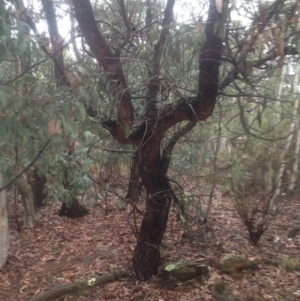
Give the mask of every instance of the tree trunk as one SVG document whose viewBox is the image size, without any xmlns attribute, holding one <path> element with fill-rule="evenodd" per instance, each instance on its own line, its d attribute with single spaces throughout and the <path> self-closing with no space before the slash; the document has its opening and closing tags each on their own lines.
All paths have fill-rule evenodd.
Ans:
<svg viewBox="0 0 300 301">
<path fill-rule="evenodd" d="M 144 281 L 149 279 L 152 275 L 156 274 L 161 263 L 160 246 L 166 229 L 171 198 L 171 193 L 169 189 L 169 184 L 165 173 L 161 167 L 160 144 L 162 136 L 153 134 L 140 150 L 138 150 L 141 159 L 139 167 L 141 178 L 146 190 L 146 212 L 141 227 L 133 257 L 133 265 L 135 273 L 138 279 Z"/>
<path fill-rule="evenodd" d="M 24 227 L 28 227 L 33 228 L 35 220 L 35 209 L 34 204 L 32 191 L 30 186 L 25 175 L 24 175 L 19 179 L 18 184 L 18 188 L 24 207 Z"/>
<path fill-rule="evenodd" d="M 88 212 L 88 210 L 83 206 L 79 203 L 77 199 L 73 199 L 73 200 L 70 206 L 69 206 L 65 203 L 63 203 L 59 213 L 60 216 L 65 216 L 69 218 L 76 218 L 81 217 L 87 214 Z"/>
<path fill-rule="evenodd" d="M 45 200 L 47 196 L 47 192 L 45 190 L 45 186 L 47 182 L 46 177 L 45 175 L 39 175 L 37 169 L 38 168 L 34 168 L 32 173 L 30 176 L 30 183 L 32 190 L 35 209 L 37 209 L 45 206 Z"/>
<path fill-rule="evenodd" d="M 293 165 L 291 178 L 289 186 L 289 191 L 292 196 L 295 188 L 296 188 L 299 175 L 299 171 L 300 151 L 300 132 L 299 119 L 297 118 L 299 115 L 299 91 L 300 93 L 299 84 L 299 72 L 296 66 L 295 67 L 295 71 L 293 84 L 291 92 L 295 94 L 295 105 L 293 115 L 293 119 L 295 123 L 295 157 Z M 297 107 L 296 105 L 297 102 Z"/>
<path fill-rule="evenodd" d="M 5 192 L 4 190 L 0 192 L 0 268 L 5 264 L 8 256 L 8 225 L 7 210 L 7 206 Z M 2 187 L 2 176 L 0 173 L 0 187 Z"/>
<path fill-rule="evenodd" d="M 126 195 L 126 200 L 132 204 L 133 206 L 137 205 L 142 186 L 142 183 L 140 182 L 139 161 L 139 154 L 137 151 L 132 159 L 130 173 L 130 177 L 127 194 Z"/>
<path fill-rule="evenodd" d="M 291 116 L 291 121 L 289 129 L 289 134 L 283 148 L 280 159 L 281 163 L 279 169 L 277 173 L 277 176 L 275 184 L 275 190 L 268 204 L 268 211 L 274 211 L 276 208 L 276 201 L 281 192 L 283 176 L 287 165 L 286 158 L 290 150 L 292 144 L 296 126 L 297 122 L 296 119 L 299 107 L 299 97 L 296 97 L 294 101 L 294 105 L 292 109 Z M 298 78 L 297 76 L 294 78 L 295 82 L 293 86 L 293 87 L 297 87 L 298 83 Z"/>
</svg>

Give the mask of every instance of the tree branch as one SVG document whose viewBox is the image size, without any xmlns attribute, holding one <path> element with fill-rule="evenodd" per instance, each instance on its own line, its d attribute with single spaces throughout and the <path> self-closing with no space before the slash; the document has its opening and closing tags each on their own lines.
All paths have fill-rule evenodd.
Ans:
<svg viewBox="0 0 300 301">
<path fill-rule="evenodd" d="M 157 96 L 159 89 L 159 85 L 160 81 L 159 79 L 162 50 L 165 45 L 167 40 L 167 36 L 169 35 L 169 27 L 173 19 L 173 9 L 175 4 L 175 0 L 168 0 L 166 6 L 164 13 L 164 16 L 162 24 L 162 28 L 158 39 L 154 46 L 153 51 L 152 59 L 151 60 L 153 65 L 152 69 L 149 73 L 149 81 L 147 87 L 146 99 L 145 112 L 146 115 L 150 115 L 156 108 Z"/>
<path fill-rule="evenodd" d="M 6 184 L 2 187 L 0 188 L 0 192 L 8 187 L 15 181 L 21 177 L 26 171 L 30 169 L 31 165 L 32 167 L 35 162 L 36 162 L 43 152 L 49 143 L 50 143 L 51 139 L 50 137 L 43 146 L 38 152 L 34 159 L 28 164 L 26 168 L 25 168 L 16 176 Z"/>
<path fill-rule="evenodd" d="M 127 30 L 126 35 L 126 37 L 124 41 L 119 47 L 119 49 L 120 49 L 124 48 L 127 44 L 130 38 L 131 34 L 133 30 L 132 26 L 131 26 L 126 12 L 124 0 L 117 0 L 119 4 L 121 11 L 122 17 Z"/>
<path fill-rule="evenodd" d="M 35 296 L 28 300 L 29 301 L 44 301 L 48 300 L 53 299 L 67 293 L 73 292 L 79 290 L 86 289 L 90 287 L 95 287 L 106 283 L 114 280 L 118 278 L 126 275 L 127 273 L 123 271 L 118 271 L 111 273 L 85 280 L 81 280 L 70 283 L 66 283 L 53 288 L 49 291 L 43 293 L 39 295 Z"/>
<path fill-rule="evenodd" d="M 70 86 L 70 82 L 67 74 L 65 70 L 63 54 L 63 51 L 57 51 L 61 44 L 63 44 L 63 40 L 59 33 L 56 18 L 53 2 L 52 0 L 43 0 L 42 3 L 44 10 L 48 27 L 48 31 L 50 36 L 52 51 L 56 53 L 54 61 L 54 67 L 55 75 L 57 82 L 57 86 Z"/>
<path fill-rule="evenodd" d="M 163 150 L 162 155 L 162 164 L 161 164 L 164 171 L 167 172 L 168 169 L 170 164 L 172 151 L 173 151 L 174 147 L 180 138 L 184 136 L 194 128 L 197 123 L 197 121 L 190 121 L 181 128 L 177 130 L 177 131 L 173 133 L 167 145 Z"/>
<path fill-rule="evenodd" d="M 118 100 L 118 121 L 109 120 L 102 123 L 104 127 L 110 129 L 121 143 L 126 143 L 129 133 L 134 121 L 133 106 L 131 100 L 131 96 L 128 89 L 120 59 L 120 57 L 115 55 L 102 34 L 99 30 L 95 20 L 92 7 L 90 1 L 73 0 L 75 15 L 86 41 L 99 64 L 104 70 L 110 82 L 111 89 Z"/>
</svg>

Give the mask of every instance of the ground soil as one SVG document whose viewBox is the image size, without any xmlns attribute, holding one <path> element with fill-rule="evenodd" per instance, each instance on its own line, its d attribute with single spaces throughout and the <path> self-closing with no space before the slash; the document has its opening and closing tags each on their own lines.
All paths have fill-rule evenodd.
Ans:
<svg viewBox="0 0 300 301">
<path fill-rule="evenodd" d="M 195 240 L 191 241 L 181 237 L 184 232 L 180 223 L 176 217 L 176 209 L 171 211 L 165 240 L 175 246 L 175 251 L 162 247 L 163 263 L 180 260 L 206 260 L 210 267 L 210 277 L 204 285 L 185 286 L 180 284 L 172 290 L 154 288 L 149 282 L 143 283 L 136 281 L 132 270 L 131 259 L 136 240 L 132 232 L 134 228 L 134 220 L 130 206 L 124 211 L 118 211 L 117 206 L 118 200 L 111 194 L 108 200 L 108 211 L 106 216 L 105 204 L 100 202 L 90 209 L 90 214 L 77 220 L 58 216 L 59 205 L 49 205 L 39 211 L 43 214 L 32 229 L 23 229 L 20 233 L 16 229 L 15 211 L 11 203 L 9 207 L 10 235 L 10 247 L 8 263 L 0 272 L 0 301 L 23 301 L 60 284 L 82 279 L 87 279 L 119 269 L 129 271 L 128 276 L 102 286 L 81 291 L 56 298 L 55 301 L 85 300 L 89 301 L 102 300 L 153 300 L 157 301 L 170 300 L 203 300 L 214 300 L 209 289 L 214 281 L 221 279 L 228 283 L 238 300 L 246 300 L 295 301 L 300 300 L 300 270 L 289 270 L 284 266 L 277 263 L 284 259 L 300 260 L 300 234 L 290 240 L 286 235 L 289 227 L 300 226 L 300 197 L 296 197 L 291 201 L 282 201 L 279 214 L 271 219 L 269 228 L 256 247 L 248 242 L 247 232 L 229 198 L 217 194 L 214 201 L 207 231 L 200 227 L 193 228 Z M 223 255 L 234 252 L 243 255 L 258 262 L 259 270 L 232 276 L 221 273 L 217 268 L 217 262 Z M 17 212 L 19 219 L 22 217 L 21 207 Z M 137 212 L 137 223 L 140 224 L 141 218 Z M 126 194 L 120 189 L 119 193 Z"/>
</svg>

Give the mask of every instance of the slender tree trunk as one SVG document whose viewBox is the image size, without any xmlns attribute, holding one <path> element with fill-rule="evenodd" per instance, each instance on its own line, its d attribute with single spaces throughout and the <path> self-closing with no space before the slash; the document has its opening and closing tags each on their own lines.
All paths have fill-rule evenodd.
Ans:
<svg viewBox="0 0 300 301">
<path fill-rule="evenodd" d="M 24 227 L 28 227 L 33 228 L 35 219 L 35 210 L 33 196 L 30 185 L 29 184 L 26 176 L 22 176 L 19 180 L 17 185 L 18 185 L 19 192 L 24 206 Z"/>
<path fill-rule="evenodd" d="M 296 119 L 299 106 L 299 97 L 296 97 L 294 101 L 294 106 L 293 106 L 291 114 L 292 118 L 290 125 L 289 132 L 287 139 L 281 154 L 281 160 L 280 158 L 281 163 L 280 167 L 278 171 L 275 185 L 275 190 L 269 202 L 268 206 L 268 210 L 272 210 L 276 209 L 276 205 L 275 204 L 277 199 L 280 194 L 281 190 L 282 182 L 283 177 L 286 166 L 286 157 L 290 150 L 295 131 L 296 123 Z M 296 88 L 298 83 L 297 80 L 297 76 L 296 79 Z"/>
<path fill-rule="evenodd" d="M 44 175 L 39 175 L 38 172 L 38 168 L 35 167 L 32 172 L 30 176 L 30 185 L 32 189 L 33 194 L 33 198 L 35 209 L 37 209 L 45 206 L 45 200 L 47 196 L 47 191 L 46 193 L 45 188 L 47 183 L 46 176 Z"/>
<path fill-rule="evenodd" d="M 295 156 L 295 160 L 293 165 L 292 174 L 289 186 L 289 192 L 292 194 L 297 185 L 297 180 L 299 176 L 299 171 L 300 151 L 300 131 L 299 122 L 297 116 L 299 116 L 298 112 L 299 110 L 299 93 L 297 92 L 300 92 L 298 87 L 299 83 L 299 71 L 297 67 L 295 67 L 294 82 L 293 81 L 292 93 L 295 93 L 296 97 L 295 103 L 296 101 L 297 105 L 295 104 L 294 112 L 294 117 L 296 130 L 295 133 L 296 139 Z"/>
<path fill-rule="evenodd" d="M 139 154 L 137 151 L 132 158 L 130 173 L 130 177 L 126 199 L 129 203 L 130 201 L 132 205 L 136 205 L 138 203 L 140 192 L 141 192 L 142 184 L 140 181 L 139 163 Z"/>
<path fill-rule="evenodd" d="M 160 246 L 166 229 L 171 199 L 171 192 L 169 189 L 169 184 L 165 172 L 161 166 L 160 146 L 161 138 L 162 137 L 153 135 L 152 136 L 139 151 L 141 162 L 139 168 L 143 184 L 146 189 L 146 212 L 141 227 L 133 257 L 133 265 L 137 279 L 144 281 L 149 279 L 152 275 L 156 274 L 161 263 Z"/>
<path fill-rule="evenodd" d="M 64 86 L 71 87 L 67 72 L 64 63 L 64 59 L 63 52 L 60 48 L 63 44 L 63 40 L 59 33 L 56 17 L 55 6 L 53 0 L 43 0 L 42 3 L 45 14 L 49 32 L 51 43 L 52 49 L 55 54 L 53 58 L 54 66 L 54 70 L 57 83 L 57 87 Z M 76 198 L 74 198 L 71 204 L 67 204 L 63 203 L 61 208 L 59 212 L 60 215 L 65 216 L 72 218 L 75 218 L 83 216 L 89 212 L 85 207 L 80 204 Z M 69 189 L 69 183 L 68 179 L 69 175 L 69 171 L 67 167 L 64 171 L 65 176 L 65 180 L 63 184 L 65 189 Z M 70 146 L 69 151 L 69 155 L 68 160 L 71 160 L 70 155 L 74 151 L 73 146 Z"/>
<path fill-rule="evenodd" d="M 299 184 L 297 181 L 299 177 L 299 170 L 300 152 L 300 128 L 298 122 L 297 123 L 296 138 L 295 158 L 295 160 L 293 166 L 292 174 L 289 186 L 289 191 L 292 196 L 294 191 L 294 190 Z"/>
<path fill-rule="evenodd" d="M 8 256 L 8 229 L 7 208 L 7 204 L 6 199 L 5 192 L 4 190 L 0 192 L 0 268 L 5 264 Z M 2 176 L 0 173 L 0 187 L 2 187 Z"/>
</svg>

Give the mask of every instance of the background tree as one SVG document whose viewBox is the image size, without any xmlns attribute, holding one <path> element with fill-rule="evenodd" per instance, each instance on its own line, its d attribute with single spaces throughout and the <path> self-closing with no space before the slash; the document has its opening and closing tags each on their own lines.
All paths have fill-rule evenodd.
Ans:
<svg viewBox="0 0 300 301">
<path fill-rule="evenodd" d="M 5 264 L 8 256 L 8 228 L 7 209 L 7 205 L 5 191 L 1 191 L 3 192 L 0 192 L 0 226 L 1 224 L 0 231 L 0 268 Z M 0 173 L 0 182 L 2 186 L 2 176 Z"/>
</svg>

